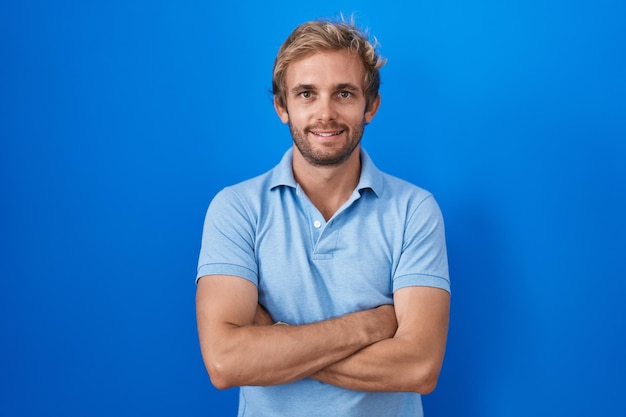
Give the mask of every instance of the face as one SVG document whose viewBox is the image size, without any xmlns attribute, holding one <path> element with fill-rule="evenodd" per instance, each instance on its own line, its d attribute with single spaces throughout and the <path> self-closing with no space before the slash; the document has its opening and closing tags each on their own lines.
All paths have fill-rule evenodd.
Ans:
<svg viewBox="0 0 626 417">
<path fill-rule="evenodd" d="M 346 161 L 358 149 L 365 125 L 371 121 L 378 108 L 379 99 L 374 100 L 366 111 L 366 100 L 364 92 L 365 69 L 359 57 L 345 50 L 317 53 L 293 63 L 287 68 L 285 80 L 286 108 L 281 107 L 275 100 L 276 111 L 283 122 L 289 125 L 296 149 L 309 164 L 316 166 L 337 166 Z"/>
</svg>

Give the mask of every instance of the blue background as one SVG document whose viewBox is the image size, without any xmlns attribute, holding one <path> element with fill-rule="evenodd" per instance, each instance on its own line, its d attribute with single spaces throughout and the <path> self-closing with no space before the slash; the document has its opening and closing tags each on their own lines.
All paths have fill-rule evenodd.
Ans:
<svg viewBox="0 0 626 417">
<path fill-rule="evenodd" d="M 448 350 L 437 390 L 424 399 L 427 416 L 626 416 L 624 397 L 626 366 L 626 270 L 624 262 L 626 223 L 626 3 L 622 1 L 377 1 L 260 2 L 142 1 L 23 1 L 0 4 L 0 237 L 0 416 L 235 416 L 237 390 L 218 391 L 211 386 L 200 359 L 194 316 L 195 269 L 204 213 L 212 196 L 221 188 L 270 169 L 290 145 L 290 134 L 274 114 L 269 93 L 271 69 L 277 48 L 296 25 L 313 18 L 351 12 L 382 44 L 380 52 L 390 60 L 382 72 L 382 108 L 366 131 L 364 145 L 380 168 L 431 190 L 437 198 L 446 218 L 453 296 Z"/>
</svg>

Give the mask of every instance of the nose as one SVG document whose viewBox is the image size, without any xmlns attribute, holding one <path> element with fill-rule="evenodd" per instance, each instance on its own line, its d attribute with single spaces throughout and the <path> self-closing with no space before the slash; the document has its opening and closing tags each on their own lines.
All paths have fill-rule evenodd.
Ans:
<svg viewBox="0 0 626 417">
<path fill-rule="evenodd" d="M 316 120 L 325 122 L 334 120 L 337 118 L 337 114 L 336 103 L 334 103 L 331 97 L 323 95 L 319 97 L 317 101 L 316 116 Z"/>
</svg>

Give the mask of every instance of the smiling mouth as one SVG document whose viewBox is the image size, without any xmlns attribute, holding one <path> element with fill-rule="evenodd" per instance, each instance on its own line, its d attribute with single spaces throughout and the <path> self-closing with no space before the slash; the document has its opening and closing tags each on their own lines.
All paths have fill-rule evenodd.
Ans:
<svg viewBox="0 0 626 417">
<path fill-rule="evenodd" d="M 330 137 L 337 136 L 344 132 L 344 130 L 341 130 L 337 131 L 329 132 L 311 131 L 311 133 L 317 136 L 324 137 Z"/>
</svg>

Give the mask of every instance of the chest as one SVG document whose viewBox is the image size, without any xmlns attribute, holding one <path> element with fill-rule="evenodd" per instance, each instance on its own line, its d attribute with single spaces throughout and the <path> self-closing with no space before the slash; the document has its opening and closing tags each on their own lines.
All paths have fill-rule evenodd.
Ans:
<svg viewBox="0 0 626 417">
<path fill-rule="evenodd" d="M 299 199 L 291 204 L 283 204 L 265 214 L 263 221 L 258 225 L 255 246 L 259 275 L 259 300 L 268 310 L 274 319 L 296 324 L 301 324 L 324 319 L 392 302 L 392 277 L 401 251 L 403 235 L 402 218 L 382 207 L 376 198 L 359 197 L 348 202 L 327 222 L 319 211 L 305 199 Z"/>
</svg>

